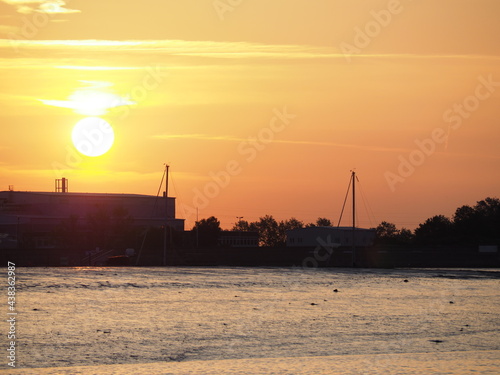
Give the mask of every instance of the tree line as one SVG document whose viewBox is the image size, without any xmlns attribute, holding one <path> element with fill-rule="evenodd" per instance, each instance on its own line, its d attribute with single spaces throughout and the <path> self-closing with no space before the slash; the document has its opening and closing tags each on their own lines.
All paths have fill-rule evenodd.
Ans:
<svg viewBox="0 0 500 375">
<path fill-rule="evenodd" d="M 412 245 L 500 245 L 500 199 L 488 197 L 472 206 L 465 205 L 457 208 L 451 219 L 441 214 L 434 216 L 421 223 L 414 231 L 404 228 L 398 229 L 395 224 L 383 220 L 376 228 L 376 243 L 382 245 L 397 245 L 401 246 Z M 51 236 L 58 245 L 75 251 L 89 249 L 124 249 L 128 247 L 141 248 L 162 248 L 164 239 L 164 232 L 162 228 L 142 228 L 135 225 L 133 217 L 123 207 L 108 208 L 98 207 L 84 218 L 73 216 L 61 221 Z M 254 232 L 258 234 L 259 246 L 280 247 L 286 245 L 286 231 L 299 228 L 318 226 L 332 226 L 331 220 L 321 217 L 312 223 L 306 223 L 294 217 L 278 221 L 271 215 L 266 215 L 252 222 L 240 219 L 231 227 L 232 231 Z M 220 222 L 215 216 L 196 222 L 191 232 L 191 239 L 195 238 L 199 247 L 208 247 L 217 246 L 221 231 Z M 168 233 L 168 241 L 179 246 L 193 246 L 185 243 L 183 233 L 171 229 Z M 22 246 L 28 247 L 35 246 L 28 233 L 24 233 Z"/>
<path fill-rule="evenodd" d="M 383 220 L 376 228 L 376 243 L 384 245 L 457 245 L 500 244 L 500 199 L 488 197 L 472 206 L 465 205 L 457 208 L 451 219 L 441 214 L 434 216 L 421 223 L 414 231 L 404 228 L 398 229 L 395 224 Z M 278 221 L 271 215 L 265 215 L 256 221 L 250 222 L 241 219 L 232 226 L 232 231 L 254 232 L 258 233 L 260 246 L 274 247 L 284 246 L 286 242 L 286 230 L 315 226 L 333 226 L 329 219 L 320 217 L 313 223 L 305 223 L 293 217 L 287 220 Z M 221 230 L 219 219 L 212 216 L 196 222 L 193 228 L 193 232 L 197 232 L 200 246 L 216 246 Z"/>
<path fill-rule="evenodd" d="M 443 215 L 437 215 L 427 219 L 425 222 L 420 224 L 413 232 L 405 228 L 398 230 L 395 225 L 384 221 L 376 228 L 377 234 L 377 242 L 384 244 L 395 244 L 448 245 L 454 245 L 461 244 L 468 245 L 491 244 L 500 244 L 500 199 L 488 197 L 486 199 L 479 201 L 473 206 L 465 205 L 457 208 L 453 216 L 449 218 Z"/>
<path fill-rule="evenodd" d="M 294 229 L 315 226 L 331 226 L 332 224 L 330 220 L 326 218 L 318 218 L 316 222 L 307 224 L 293 217 L 287 220 L 278 221 L 271 215 L 265 215 L 256 221 L 250 222 L 241 219 L 234 224 L 231 230 L 233 231 L 254 232 L 258 233 L 260 246 L 277 247 L 284 246 L 286 242 L 286 231 Z M 213 216 L 196 222 L 193 228 L 194 232 L 198 231 L 199 246 L 215 246 L 221 231 L 220 222 L 216 217 Z"/>
</svg>

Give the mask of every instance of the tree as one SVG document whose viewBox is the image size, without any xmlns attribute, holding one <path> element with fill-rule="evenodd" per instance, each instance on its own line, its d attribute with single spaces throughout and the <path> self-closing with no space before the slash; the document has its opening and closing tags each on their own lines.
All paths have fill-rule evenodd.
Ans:
<svg viewBox="0 0 500 375">
<path fill-rule="evenodd" d="M 377 243 L 382 244 L 403 245 L 411 243 L 413 240 L 413 233 L 409 229 L 403 228 L 399 231 L 396 227 L 395 224 L 384 221 L 377 226 L 376 231 L 376 239 Z"/>
<path fill-rule="evenodd" d="M 240 220 L 233 225 L 232 231 L 241 231 L 246 232 L 250 231 L 250 225 L 248 221 L 240 219 Z"/>
<path fill-rule="evenodd" d="M 498 240 L 500 236 L 500 200 L 496 198 L 489 198 L 489 197 L 484 200 L 478 202 L 474 208 L 477 213 L 478 219 L 480 223 L 480 227 L 479 234 L 481 240 Z"/>
<path fill-rule="evenodd" d="M 329 219 L 325 218 L 319 217 L 316 221 L 315 223 L 309 223 L 304 227 L 319 227 L 324 226 L 331 227 L 332 225 L 331 221 Z"/>
<path fill-rule="evenodd" d="M 284 246 L 286 241 L 286 231 L 289 230 L 304 227 L 304 223 L 301 221 L 293 217 L 287 220 L 278 222 L 270 214 L 265 216 L 258 219 L 260 220 L 253 222 L 248 222 L 240 219 L 232 228 L 233 231 L 250 231 L 259 233 L 259 245 L 264 246 L 273 247 Z"/>
<path fill-rule="evenodd" d="M 332 224 L 330 220 L 326 218 L 321 218 L 320 216 L 316 221 L 316 226 L 324 226 L 328 227 L 332 226 Z"/>
<path fill-rule="evenodd" d="M 279 226 L 278 222 L 270 214 L 260 218 L 258 222 L 255 223 L 259 233 L 259 242 L 261 246 L 276 247 L 282 245 L 283 241 L 280 237 L 280 233 Z"/>
<path fill-rule="evenodd" d="M 493 241 L 498 240 L 499 236 L 500 220 L 500 200 L 496 198 L 487 198 L 479 202 L 473 207 L 466 205 L 458 208 L 454 214 L 453 221 L 454 231 L 461 242 L 477 243 L 483 241 Z"/>
<path fill-rule="evenodd" d="M 383 243 L 389 243 L 394 242 L 399 232 L 396 227 L 395 224 L 384 221 L 383 221 L 377 226 L 376 231 L 376 238 L 378 242 Z"/>
<path fill-rule="evenodd" d="M 450 219 L 442 215 L 437 215 L 428 219 L 424 223 L 419 225 L 419 227 L 415 229 L 415 238 L 418 243 L 427 244 L 448 244 L 453 242 L 452 233 L 453 226 Z"/>
<path fill-rule="evenodd" d="M 284 221 L 280 221 L 278 225 L 278 236 L 275 247 L 276 246 L 284 246 L 286 243 L 286 231 L 294 229 L 299 229 L 304 227 L 304 223 L 296 218 L 293 217 L 289 219 Z"/>
<path fill-rule="evenodd" d="M 289 219 L 284 221 L 282 221 L 281 220 L 280 225 L 285 231 L 288 230 L 302 228 L 304 227 L 304 223 L 301 221 L 293 217 Z"/>
<path fill-rule="evenodd" d="M 205 247 L 216 246 L 218 241 L 219 236 L 221 231 L 220 224 L 219 220 L 213 216 L 196 222 L 193 228 L 193 231 L 198 231 L 198 240 L 200 246 Z"/>
<path fill-rule="evenodd" d="M 399 232 L 398 236 L 397 237 L 397 242 L 401 244 L 409 244 L 413 242 L 414 238 L 412 231 L 406 228 L 402 228 Z"/>
</svg>

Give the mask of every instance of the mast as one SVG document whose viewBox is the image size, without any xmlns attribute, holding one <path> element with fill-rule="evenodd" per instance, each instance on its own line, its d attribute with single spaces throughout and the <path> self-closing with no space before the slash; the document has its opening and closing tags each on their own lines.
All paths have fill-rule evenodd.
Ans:
<svg viewBox="0 0 500 375">
<path fill-rule="evenodd" d="M 199 227 L 198 210 L 198 206 L 196 209 L 196 226 L 195 224 L 196 232 L 196 247 L 198 250 L 199 244 Z"/>
<path fill-rule="evenodd" d="M 352 209 L 353 213 L 352 222 L 352 267 L 355 267 L 355 259 L 356 261 L 355 254 L 355 228 L 356 224 L 355 219 L 356 221 L 355 210 L 355 181 L 356 179 L 355 172 L 353 169 L 352 174 Z"/>
<path fill-rule="evenodd" d="M 355 255 L 355 241 L 356 219 L 356 214 L 355 191 L 355 187 L 356 175 L 354 170 L 351 170 L 351 176 L 349 184 L 344 201 L 341 212 L 337 227 L 341 227 L 340 226 L 345 206 L 348 199 L 349 192 L 352 184 L 352 242 L 352 252 L 351 250 L 352 255 L 351 257 L 352 267 L 356 267 L 355 260 L 356 260 Z"/>
<path fill-rule="evenodd" d="M 167 264 L 167 237 L 168 215 L 168 185 L 168 181 L 169 165 L 165 164 L 166 168 L 165 169 L 166 184 L 165 185 L 165 216 L 164 235 L 164 239 L 163 258 L 163 265 L 166 266 Z"/>
</svg>

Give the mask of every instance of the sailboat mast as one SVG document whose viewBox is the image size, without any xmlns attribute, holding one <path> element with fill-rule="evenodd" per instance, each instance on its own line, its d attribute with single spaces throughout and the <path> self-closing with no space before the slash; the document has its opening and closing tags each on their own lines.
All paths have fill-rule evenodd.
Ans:
<svg viewBox="0 0 500 375">
<path fill-rule="evenodd" d="M 352 171 L 352 201 L 352 209 L 353 213 L 352 222 L 352 266 L 355 267 L 355 231 L 356 221 L 355 223 L 356 217 L 356 213 L 355 208 L 356 210 L 355 203 L 355 182 L 356 178 L 355 175 L 355 171 Z"/>
<path fill-rule="evenodd" d="M 166 266 L 167 264 L 167 237 L 168 215 L 168 208 L 169 210 L 168 203 L 168 181 L 169 165 L 165 164 L 166 165 L 165 172 L 166 185 L 165 186 L 165 219 L 164 232 L 163 261 L 163 265 Z"/>
</svg>

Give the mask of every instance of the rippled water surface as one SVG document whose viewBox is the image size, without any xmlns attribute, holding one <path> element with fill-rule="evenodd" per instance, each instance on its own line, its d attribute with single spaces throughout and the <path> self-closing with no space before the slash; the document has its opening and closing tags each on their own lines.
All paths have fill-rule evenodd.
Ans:
<svg viewBox="0 0 500 375">
<path fill-rule="evenodd" d="M 298 367 L 310 360 L 309 370 L 325 361 L 355 360 L 350 368 L 376 363 L 382 374 L 404 357 L 404 363 L 436 363 L 444 360 L 465 366 L 465 358 L 484 358 L 477 373 L 498 373 L 500 367 L 494 368 L 500 359 L 500 270 L 378 270 L 263 268 L 18 268 L 18 323 L 17 360 L 20 368 L 40 368 L 37 373 L 65 373 L 61 367 L 88 366 L 82 373 L 115 373 L 111 365 L 124 365 L 116 373 L 140 373 L 139 366 L 161 367 L 166 374 L 168 362 L 181 373 L 200 373 L 199 366 L 206 367 L 206 373 L 232 362 L 232 373 L 262 373 L 251 365 L 280 369 L 287 373 L 302 373 Z M 334 373 L 331 363 L 325 373 L 318 368 L 318 374 Z M 343 373 L 350 373 L 347 363 Z"/>
</svg>

